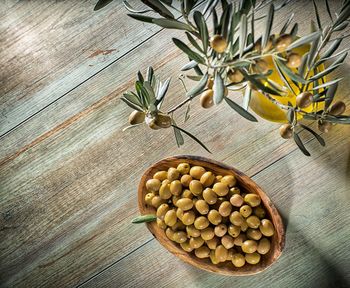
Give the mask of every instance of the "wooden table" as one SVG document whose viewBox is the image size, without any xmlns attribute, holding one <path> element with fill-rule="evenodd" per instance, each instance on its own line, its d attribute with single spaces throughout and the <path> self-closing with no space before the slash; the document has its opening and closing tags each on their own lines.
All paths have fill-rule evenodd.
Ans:
<svg viewBox="0 0 350 288">
<path fill-rule="evenodd" d="M 154 26 L 135 21 L 127 17 L 121 1 L 114 1 L 110 7 L 94 13 L 92 9 L 96 1 L 10 1 L 2 3 L 0 12 L 1 46 L 0 185 L 0 286 L 8 287 L 186 287 L 279 287 L 350 287 L 350 212 L 350 128 L 337 125 L 330 134 L 324 135 L 327 145 L 324 149 L 308 135 L 303 135 L 312 156 L 304 157 L 292 141 L 285 141 L 279 137 L 276 124 L 261 120 L 256 124 L 244 120 L 224 104 L 204 112 L 196 102 L 192 108 L 191 120 L 183 126 L 201 138 L 214 152 L 211 156 L 188 138 L 181 149 L 177 149 L 171 129 L 161 132 L 139 127 L 123 132 L 130 110 L 120 99 L 122 92 L 132 88 L 137 70 L 144 71 L 151 64 L 163 78 L 173 76 L 167 104 L 171 106 L 184 97 L 182 87 L 176 77 L 187 58 L 172 44 L 171 37 L 175 36 L 184 39 L 181 32 L 164 30 Z M 155 161 L 176 154 L 194 154 L 213 158 L 231 165 L 248 174 L 266 191 L 283 215 L 287 226 L 286 246 L 280 259 L 269 270 L 252 277 L 224 277 L 202 271 L 188 265 L 175 258 L 155 241 L 144 225 L 130 225 L 131 219 L 138 215 L 136 194 L 138 182 L 144 170 Z M 278 13 L 274 26 L 277 32 L 291 11 L 301 23 L 300 32 L 308 31 L 312 5 L 307 1 L 293 1 L 292 5 Z M 338 93 L 350 107 L 349 57 L 338 73 L 345 76 Z M 322 0 L 319 5 L 323 19 L 327 18 Z M 341 1 L 331 1 L 333 8 L 339 7 Z M 233 94 L 233 99 L 240 101 L 241 95 Z M 342 45 L 349 47 L 350 43 L 348 38 Z M 136 1 L 129 1 L 137 6 L 142 6 Z"/>
</svg>

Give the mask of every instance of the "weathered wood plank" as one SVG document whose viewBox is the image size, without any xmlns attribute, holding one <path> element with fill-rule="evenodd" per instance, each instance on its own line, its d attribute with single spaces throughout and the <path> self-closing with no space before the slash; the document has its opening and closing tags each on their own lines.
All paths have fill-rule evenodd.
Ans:
<svg viewBox="0 0 350 288">
<path fill-rule="evenodd" d="M 200 270 L 181 261 L 168 252 L 154 239 L 138 249 L 85 284 L 83 287 L 142 287 L 183 287 L 187 285 L 194 287 L 230 287 L 234 282 L 234 286 L 249 287 L 349 287 L 350 283 L 349 269 L 350 265 L 350 246 L 349 242 L 350 230 L 347 224 L 350 220 L 350 216 L 348 212 L 350 183 L 350 147 L 349 138 L 343 135 L 350 136 L 350 127 L 343 128 L 337 127 L 335 133 L 327 137 L 329 145 L 326 151 L 319 146 L 314 139 L 309 146 L 313 153 L 312 158 L 300 157 L 299 151 L 295 151 L 259 173 L 254 178 L 266 191 L 283 214 L 288 222 L 285 249 L 280 259 L 266 271 L 252 277 L 229 277 L 221 276 Z"/>
</svg>

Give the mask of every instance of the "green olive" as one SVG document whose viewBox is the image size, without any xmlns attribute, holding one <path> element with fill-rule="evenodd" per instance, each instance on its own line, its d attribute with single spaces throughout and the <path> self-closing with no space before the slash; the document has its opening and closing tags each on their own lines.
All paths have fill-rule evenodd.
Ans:
<svg viewBox="0 0 350 288">
<path fill-rule="evenodd" d="M 340 115 L 344 113 L 346 109 L 346 104 L 342 101 L 337 101 L 330 107 L 329 112 L 329 114 L 336 116 Z"/>
<path fill-rule="evenodd" d="M 237 253 L 237 251 L 233 248 L 232 248 L 228 250 L 228 254 L 226 260 L 228 261 L 232 261 L 233 257 L 233 255 Z"/>
<path fill-rule="evenodd" d="M 175 210 L 170 210 L 168 211 L 167 211 L 164 217 L 164 222 L 169 226 L 173 226 L 177 222 L 177 218 Z"/>
<path fill-rule="evenodd" d="M 232 256 L 232 262 L 235 267 L 239 268 L 244 266 L 245 264 L 245 258 L 242 254 L 238 253 L 237 253 Z"/>
<path fill-rule="evenodd" d="M 173 181 L 179 179 L 180 175 L 180 173 L 176 168 L 172 167 L 171 166 L 168 170 L 167 175 L 168 180 L 172 182 Z"/>
<path fill-rule="evenodd" d="M 196 210 L 201 214 L 204 215 L 208 214 L 209 210 L 209 206 L 205 200 L 201 200 L 201 199 L 196 201 L 195 206 Z"/>
<path fill-rule="evenodd" d="M 198 180 L 200 179 L 202 175 L 206 172 L 205 168 L 204 168 L 200 166 L 194 166 L 190 169 L 190 173 L 189 171 L 191 177 Z"/>
<path fill-rule="evenodd" d="M 240 226 L 240 228 L 242 232 L 246 232 L 249 227 L 246 221 L 246 219 L 244 219 L 244 220 Z"/>
<path fill-rule="evenodd" d="M 258 253 L 263 255 L 267 254 L 270 250 L 271 246 L 270 240 L 266 238 L 263 238 L 259 241 L 257 251 Z"/>
<path fill-rule="evenodd" d="M 215 235 L 219 237 L 223 237 L 227 232 L 227 226 L 224 224 L 220 224 L 216 226 L 215 225 L 214 231 Z"/>
<path fill-rule="evenodd" d="M 195 255 L 199 258 L 203 259 L 204 258 L 208 258 L 210 254 L 210 250 L 209 248 L 205 246 L 202 246 L 196 249 L 195 250 Z"/>
<path fill-rule="evenodd" d="M 190 246 L 189 241 L 185 241 L 187 242 L 180 243 L 180 245 L 184 251 L 189 252 L 193 251 L 193 248 Z"/>
<path fill-rule="evenodd" d="M 171 194 L 179 196 L 182 192 L 182 185 L 180 181 L 179 180 L 175 180 L 171 182 L 170 187 Z"/>
<path fill-rule="evenodd" d="M 167 184 L 165 181 L 164 183 L 165 179 L 160 187 L 159 192 L 159 196 L 163 199 L 167 199 L 171 198 L 172 194 L 170 188 L 170 184 Z"/>
<path fill-rule="evenodd" d="M 190 169 L 190 165 L 187 163 L 180 163 L 179 165 L 178 163 L 177 169 L 182 175 L 187 174 L 189 173 Z"/>
<path fill-rule="evenodd" d="M 222 217 L 218 211 L 214 209 L 213 209 L 209 211 L 208 216 L 207 216 L 209 221 L 214 225 L 218 225 L 222 220 Z"/>
<path fill-rule="evenodd" d="M 247 239 L 245 234 L 240 234 L 236 237 L 235 237 L 234 241 L 234 245 L 237 246 L 242 246 L 243 242 L 247 240 L 245 239 Z"/>
<path fill-rule="evenodd" d="M 254 265 L 259 263 L 261 258 L 260 254 L 256 252 L 252 253 L 249 253 L 245 254 L 245 259 L 247 263 Z"/>
<path fill-rule="evenodd" d="M 157 195 L 153 197 L 151 201 L 152 202 L 152 206 L 156 208 L 157 208 L 162 204 L 166 202 L 165 200 L 160 197 L 160 196 Z"/>
<path fill-rule="evenodd" d="M 179 196 L 173 195 L 172 198 L 172 203 L 176 206 L 177 201 L 181 199 L 181 196 Z"/>
<path fill-rule="evenodd" d="M 237 226 L 239 226 L 243 223 L 244 219 L 242 215 L 237 211 L 233 211 L 230 215 L 230 219 L 229 217 L 231 223 Z"/>
<path fill-rule="evenodd" d="M 281 137 L 285 139 L 290 139 L 293 135 L 293 126 L 290 124 L 284 124 L 280 126 L 279 131 Z"/>
<path fill-rule="evenodd" d="M 148 205 L 152 205 L 152 200 L 155 195 L 153 192 L 149 192 L 151 193 L 147 193 L 145 196 L 145 203 Z"/>
<path fill-rule="evenodd" d="M 310 92 L 308 91 L 307 91 L 300 93 L 296 98 L 296 105 L 301 108 L 306 108 L 310 106 L 313 102 L 313 94 Z"/>
<path fill-rule="evenodd" d="M 204 244 L 204 240 L 200 237 L 191 237 L 189 241 L 190 246 L 194 249 L 198 249 L 200 247 Z"/>
<path fill-rule="evenodd" d="M 201 93 L 200 99 L 200 103 L 203 108 L 207 109 L 213 106 L 214 105 L 213 98 L 213 90 L 211 89 L 209 89 Z"/>
<path fill-rule="evenodd" d="M 221 239 L 221 242 L 223 246 L 227 249 L 229 249 L 233 247 L 234 245 L 234 238 L 228 235 L 224 235 Z"/>
<path fill-rule="evenodd" d="M 209 43 L 211 47 L 215 52 L 219 53 L 223 53 L 226 49 L 228 44 L 226 40 L 223 36 L 216 34 L 209 39 Z"/>
<path fill-rule="evenodd" d="M 139 124 L 143 122 L 144 122 L 145 118 L 145 113 L 140 111 L 136 111 L 136 110 L 132 112 L 129 116 L 128 120 L 130 124 L 130 125 L 134 125 Z"/>
<path fill-rule="evenodd" d="M 229 187 L 231 188 L 236 185 L 237 181 L 234 175 L 227 175 L 223 177 L 222 178 L 220 181 L 221 183 L 225 184 Z"/>
<path fill-rule="evenodd" d="M 182 218 L 184 214 L 184 210 L 180 209 L 182 208 L 177 208 L 176 211 L 176 215 L 178 219 L 182 220 Z"/>
<path fill-rule="evenodd" d="M 233 187 L 229 189 L 228 198 L 230 198 L 234 195 L 236 194 L 240 194 L 240 189 L 237 187 Z"/>
<path fill-rule="evenodd" d="M 191 226 L 186 226 L 186 231 L 188 236 L 191 237 L 199 237 L 200 235 L 200 230 L 197 229 L 193 226 L 195 225 L 189 225 Z"/>
<path fill-rule="evenodd" d="M 215 250 L 215 256 L 219 262 L 223 262 L 226 261 L 227 256 L 228 252 L 228 250 L 222 245 L 218 245 Z"/>
<path fill-rule="evenodd" d="M 168 227 L 165 231 L 165 233 L 168 238 L 169 239 L 173 241 L 175 240 L 173 240 L 174 232 L 171 228 Z"/>
<path fill-rule="evenodd" d="M 260 205 L 261 201 L 261 200 L 260 196 L 256 194 L 250 193 L 251 194 L 246 194 L 244 197 L 244 201 L 252 207 L 256 207 L 256 206 Z"/>
<path fill-rule="evenodd" d="M 220 263 L 217 259 L 215 255 L 215 250 L 211 250 L 210 254 L 210 258 L 211 262 L 215 265 Z"/>
<path fill-rule="evenodd" d="M 292 53 L 289 54 L 287 58 L 287 62 L 286 65 L 290 68 L 297 68 L 301 65 L 302 59 L 302 57 L 297 53 L 292 52 Z"/>
<path fill-rule="evenodd" d="M 277 40 L 276 41 L 276 45 L 275 47 L 278 52 L 282 52 L 285 51 L 288 46 L 292 43 L 293 39 L 291 35 L 287 34 L 282 34 L 284 35 L 279 36 Z"/>
<path fill-rule="evenodd" d="M 195 219 L 195 213 L 193 211 L 189 211 L 184 213 L 181 220 L 186 226 L 191 225 L 194 223 Z"/>
<path fill-rule="evenodd" d="M 260 220 L 257 216 L 253 215 L 251 216 L 249 216 L 246 220 L 247 223 L 250 228 L 254 228 L 254 229 L 258 228 L 260 224 Z"/>
<path fill-rule="evenodd" d="M 165 220 L 162 220 L 158 218 L 157 219 L 157 226 L 162 229 L 163 229 L 163 230 L 167 228 L 167 226 L 164 221 Z"/>
<path fill-rule="evenodd" d="M 193 195 L 190 190 L 186 189 L 182 192 L 181 197 L 183 198 L 187 198 L 192 199 L 193 197 Z"/>
<path fill-rule="evenodd" d="M 157 192 L 159 189 L 161 185 L 161 181 L 157 179 L 149 179 L 148 181 L 147 179 L 146 186 L 147 190 L 151 192 Z"/>
<path fill-rule="evenodd" d="M 215 183 L 212 188 L 215 193 L 219 196 L 224 196 L 228 194 L 229 189 L 227 185 L 223 183 L 219 182 L 217 183 Z"/>
<path fill-rule="evenodd" d="M 221 203 L 218 210 L 220 214 L 224 217 L 226 217 L 230 215 L 232 210 L 232 206 L 230 202 L 229 201 L 225 201 Z"/>
<path fill-rule="evenodd" d="M 213 239 L 215 235 L 214 233 L 214 229 L 212 227 L 208 227 L 202 230 L 201 231 L 201 236 L 203 240 L 207 241 L 212 239 L 212 237 Z"/>
<path fill-rule="evenodd" d="M 243 205 L 244 201 L 242 196 L 238 194 L 234 194 L 234 195 L 230 197 L 230 202 L 233 206 L 237 207 L 241 207 Z"/>
<path fill-rule="evenodd" d="M 269 67 L 267 62 L 266 61 L 262 59 L 259 59 L 254 62 L 256 62 L 254 66 L 253 64 L 253 70 L 258 73 L 260 74 L 264 74 L 268 72 L 269 71 Z"/>
<path fill-rule="evenodd" d="M 208 171 L 206 172 L 201 176 L 200 181 L 204 187 L 208 187 L 212 185 L 213 184 L 215 180 L 215 176 L 212 172 Z"/>
<path fill-rule="evenodd" d="M 212 239 L 205 241 L 208 247 L 213 250 L 216 249 L 216 248 L 219 244 L 220 242 L 219 238 L 214 236 Z"/>
<path fill-rule="evenodd" d="M 271 221 L 267 219 L 262 219 L 259 228 L 261 232 L 264 236 L 269 237 L 273 235 L 274 235 L 274 227 Z"/>
<path fill-rule="evenodd" d="M 241 210 L 239 210 L 242 216 L 246 218 L 250 216 L 252 213 L 252 208 L 248 205 L 244 205 L 239 209 Z"/>
<path fill-rule="evenodd" d="M 209 226 L 209 222 L 207 218 L 204 216 L 199 216 L 199 217 L 195 219 L 194 224 L 195 228 L 201 230 L 207 228 Z"/>
<path fill-rule="evenodd" d="M 184 175 L 183 174 L 180 181 L 183 186 L 188 187 L 189 187 L 190 182 L 194 179 L 189 175 L 187 174 Z"/>
<path fill-rule="evenodd" d="M 255 240 L 260 240 L 262 236 L 262 232 L 261 234 L 260 230 L 256 229 L 249 228 L 246 232 L 246 234 L 248 238 L 248 239 Z"/>
<path fill-rule="evenodd" d="M 203 187 L 200 181 L 198 180 L 193 180 L 190 182 L 189 189 L 195 196 L 198 196 L 202 194 L 203 188 Z"/>
<path fill-rule="evenodd" d="M 156 172 L 153 176 L 154 179 L 159 179 L 157 180 L 162 181 L 166 179 L 167 179 L 167 171 L 160 171 Z"/>
<path fill-rule="evenodd" d="M 177 222 L 172 226 L 171 227 L 173 231 L 179 231 L 179 230 L 181 231 L 185 230 L 186 226 L 181 222 L 183 221 L 177 220 Z"/>
<path fill-rule="evenodd" d="M 265 217 L 266 213 L 264 208 L 260 206 L 258 206 L 254 208 L 253 211 L 254 214 L 261 219 Z"/>
<path fill-rule="evenodd" d="M 241 231 L 240 226 L 235 226 L 237 225 L 230 224 L 228 227 L 228 234 L 235 238 L 239 236 Z"/>
<path fill-rule="evenodd" d="M 178 243 L 183 243 L 187 241 L 187 234 L 185 232 L 181 231 L 176 231 L 173 236 L 174 241 Z"/>
<path fill-rule="evenodd" d="M 192 199 L 186 198 L 182 198 L 180 199 L 176 202 L 176 206 L 180 208 L 185 211 L 192 209 L 193 205 L 193 203 Z"/>
<path fill-rule="evenodd" d="M 216 203 L 217 202 L 217 198 L 218 198 L 216 193 L 210 188 L 206 188 L 203 192 L 202 195 L 204 199 L 207 203 L 211 205 Z"/>
<path fill-rule="evenodd" d="M 164 220 L 164 217 L 166 213 L 170 209 L 168 204 L 163 203 L 163 204 L 160 205 L 157 209 L 156 215 L 159 219 Z"/>
<path fill-rule="evenodd" d="M 241 248 L 244 253 L 254 253 L 257 249 L 257 242 L 253 240 L 245 240 L 242 244 Z"/>
</svg>

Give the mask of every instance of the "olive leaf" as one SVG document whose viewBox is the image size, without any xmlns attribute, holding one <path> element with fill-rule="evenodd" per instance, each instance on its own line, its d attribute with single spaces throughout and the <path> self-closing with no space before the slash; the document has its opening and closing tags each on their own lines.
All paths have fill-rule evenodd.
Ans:
<svg viewBox="0 0 350 288">
<path fill-rule="evenodd" d="M 136 217 L 137 218 L 132 219 L 132 223 L 136 224 L 150 222 L 156 221 L 157 217 L 156 215 L 152 214 L 147 214 L 149 215 L 144 215 Z"/>
<path fill-rule="evenodd" d="M 230 18 L 232 10 L 232 4 L 230 4 L 225 8 L 220 20 L 221 31 L 221 35 L 225 38 L 227 38 L 228 34 L 229 26 L 230 22 Z"/>
<path fill-rule="evenodd" d="M 246 45 L 247 35 L 247 18 L 245 14 L 244 13 L 241 17 L 240 24 L 240 28 L 239 33 L 240 31 L 239 42 L 239 54 L 241 58 L 244 52 L 244 49 Z"/>
<path fill-rule="evenodd" d="M 343 63 L 337 63 L 339 64 L 332 65 L 330 66 L 326 69 L 315 75 L 310 78 L 309 77 L 309 81 L 313 81 L 319 79 L 332 72 L 333 71 Z"/>
<path fill-rule="evenodd" d="M 176 20 L 170 19 L 156 18 L 152 20 L 153 23 L 164 28 L 173 29 L 184 30 L 189 31 L 193 31 L 193 28 L 189 25 L 185 23 Z"/>
<path fill-rule="evenodd" d="M 151 83 L 153 82 L 154 71 L 152 67 L 148 67 L 147 69 L 146 76 L 148 82 Z"/>
<path fill-rule="evenodd" d="M 188 121 L 190 117 L 190 110 L 191 104 L 190 106 L 191 102 L 189 102 L 187 106 L 187 108 L 185 114 L 184 122 Z"/>
<path fill-rule="evenodd" d="M 283 27 L 281 29 L 279 35 L 285 34 L 286 31 L 288 27 L 292 21 L 294 17 L 294 13 L 292 13 L 285 23 Z"/>
<path fill-rule="evenodd" d="M 127 14 L 127 16 L 128 16 L 136 20 L 137 20 L 148 23 L 153 23 L 153 21 L 155 18 L 147 16 L 136 14 Z"/>
<path fill-rule="evenodd" d="M 317 140 L 321 145 L 321 146 L 325 146 L 325 142 L 323 138 L 317 133 L 307 126 L 302 124 L 299 124 L 300 126 L 312 134 Z"/>
<path fill-rule="evenodd" d="M 295 41 L 288 46 L 287 50 L 290 50 L 301 46 L 305 44 L 307 44 L 313 41 L 320 36 L 320 31 L 317 31 L 310 34 L 304 36 Z"/>
<path fill-rule="evenodd" d="M 336 83 L 337 83 L 343 79 L 344 78 L 340 78 L 333 80 L 322 84 L 318 86 L 312 88 L 312 90 L 316 90 L 330 86 Z"/>
<path fill-rule="evenodd" d="M 175 45 L 190 57 L 190 59 L 191 59 L 197 62 L 197 63 L 204 64 L 205 62 L 204 58 L 200 56 L 200 55 L 193 51 L 185 44 L 180 40 L 175 38 L 172 38 L 173 41 Z"/>
<path fill-rule="evenodd" d="M 292 93 L 296 95 L 296 93 L 286 77 L 283 71 L 280 66 L 280 62 L 275 61 L 277 60 L 279 60 L 274 57 L 273 56 L 273 60 L 274 66 L 275 66 L 278 73 L 283 82 L 286 86 L 287 88 L 288 86 L 289 91 L 294 92 Z"/>
<path fill-rule="evenodd" d="M 346 116 L 344 115 L 340 116 L 327 115 L 325 116 L 325 120 L 326 120 L 333 123 L 342 124 L 350 124 L 350 116 Z"/>
<path fill-rule="evenodd" d="M 202 12 L 203 16 L 205 14 L 209 11 L 210 11 L 213 6 L 217 6 L 216 5 L 218 1 L 219 0 L 208 0 L 207 3 Z"/>
<path fill-rule="evenodd" d="M 285 65 L 285 64 L 275 57 L 274 56 L 274 60 L 277 65 L 278 66 L 279 66 L 284 73 L 292 80 L 299 83 L 306 84 L 307 84 L 307 81 L 303 78 L 299 76 L 300 75 L 294 73 L 290 68 Z"/>
<path fill-rule="evenodd" d="M 268 42 L 268 40 L 270 36 L 272 26 L 273 22 L 274 14 L 274 5 L 273 2 L 270 6 L 267 18 L 266 20 L 265 31 L 262 37 L 262 48 L 265 48 Z"/>
<path fill-rule="evenodd" d="M 325 109 L 329 109 L 328 108 L 332 102 L 336 93 L 338 86 L 338 82 L 335 82 L 332 84 L 326 86 L 329 86 L 326 94 L 325 107 Z"/>
<path fill-rule="evenodd" d="M 202 76 L 201 80 L 199 82 L 196 86 L 186 93 L 186 96 L 192 98 L 196 96 L 202 92 L 206 86 L 209 76 L 207 72 L 206 74 Z"/>
<path fill-rule="evenodd" d="M 335 27 L 342 23 L 343 21 L 347 20 L 350 16 L 350 6 L 348 1 L 345 2 L 348 4 L 344 4 L 347 6 L 343 6 L 344 9 L 342 11 L 339 15 L 337 19 L 333 25 L 333 27 Z"/>
<path fill-rule="evenodd" d="M 325 0 L 325 1 L 327 12 L 332 22 L 333 22 L 333 20 L 332 13 L 331 13 L 328 0 Z"/>
<path fill-rule="evenodd" d="M 141 107 L 135 104 L 123 97 L 121 97 L 121 100 L 126 103 L 129 107 L 133 109 L 141 112 L 143 111 Z"/>
<path fill-rule="evenodd" d="M 103 8 L 112 2 L 114 0 L 99 0 L 96 5 L 95 4 L 94 11 L 95 11 L 99 10 Z"/>
<path fill-rule="evenodd" d="M 157 0 L 141 0 L 143 3 L 151 8 L 155 11 L 162 16 L 166 18 L 170 18 L 173 19 L 175 18 L 173 14 L 159 1 Z"/>
<path fill-rule="evenodd" d="M 307 149 L 305 147 L 301 139 L 297 133 L 293 133 L 293 137 L 295 142 L 299 148 L 303 153 L 303 154 L 307 156 L 311 156 Z"/>
<path fill-rule="evenodd" d="M 243 103 L 242 107 L 246 110 L 248 111 L 248 109 L 251 97 L 252 91 L 250 86 L 248 85 L 247 84 L 245 91 L 243 99 Z"/>
<path fill-rule="evenodd" d="M 156 98 L 155 105 L 158 105 L 161 101 L 162 103 L 162 101 L 166 94 L 170 84 L 171 78 L 168 78 L 162 85 L 159 90 L 158 94 Z"/>
<path fill-rule="evenodd" d="M 225 89 L 223 80 L 219 72 L 217 71 L 215 71 L 214 86 L 213 84 L 214 91 L 213 100 L 214 98 L 214 103 L 217 104 L 221 103 L 224 97 L 224 89 Z"/>
<path fill-rule="evenodd" d="M 258 122 L 258 120 L 252 114 L 242 107 L 229 98 L 228 97 L 224 97 L 225 100 L 228 105 L 243 117 L 250 121 L 254 122 Z"/>
<path fill-rule="evenodd" d="M 140 71 L 139 70 L 137 74 L 138 80 L 139 81 L 142 83 L 144 82 L 144 79 Z"/>
<path fill-rule="evenodd" d="M 240 69 L 241 73 L 244 75 L 245 79 L 252 83 L 256 88 L 266 93 L 274 95 L 282 96 L 281 93 L 274 89 L 270 87 L 266 86 L 254 77 L 253 76 L 248 74 L 248 73 L 243 70 L 245 69 Z"/>
<path fill-rule="evenodd" d="M 309 52 L 305 53 L 302 57 L 301 63 L 299 67 L 298 68 L 298 74 L 299 76 L 304 78 L 305 71 L 308 58 L 309 53 L 307 53 Z"/>
<path fill-rule="evenodd" d="M 319 14 L 317 6 L 315 0 L 313 0 L 313 4 L 315 13 L 318 26 L 318 27 L 321 31 L 322 27 Z"/>
<path fill-rule="evenodd" d="M 310 69 L 311 67 L 311 66 L 314 62 L 314 60 L 317 56 L 318 47 L 321 39 L 321 34 L 313 40 L 311 44 L 311 47 L 309 51 L 307 65 Z"/>
<path fill-rule="evenodd" d="M 206 53 L 208 49 L 208 42 L 209 38 L 208 34 L 208 30 L 204 16 L 198 11 L 195 11 L 194 14 L 194 20 L 198 29 L 203 45 L 204 52 Z"/>
<path fill-rule="evenodd" d="M 192 69 L 199 64 L 195 61 L 193 60 L 183 66 L 180 70 L 182 71 L 186 71 Z"/>
<path fill-rule="evenodd" d="M 149 98 L 149 102 L 150 104 L 155 102 L 156 100 L 156 98 L 152 87 L 150 83 L 151 82 L 145 81 L 144 80 L 143 86 L 144 88 L 147 92 Z"/>
<path fill-rule="evenodd" d="M 319 65 L 325 61 L 324 59 L 328 58 L 329 57 L 337 50 L 341 43 L 343 39 L 342 38 L 338 38 L 340 39 L 335 40 L 323 54 L 320 58 L 320 60 L 314 65 Z"/>
<path fill-rule="evenodd" d="M 129 12 L 133 13 L 137 13 L 141 14 L 149 12 L 150 12 L 154 11 L 152 9 L 148 9 L 138 10 L 134 9 L 127 1 L 123 1 L 124 6 Z"/>
<path fill-rule="evenodd" d="M 204 54 L 204 50 L 200 47 L 196 41 L 191 35 L 189 32 L 185 32 L 186 35 L 190 43 L 199 51 Z"/>
<path fill-rule="evenodd" d="M 298 31 L 298 23 L 295 23 L 292 28 L 290 34 L 290 35 L 295 36 L 297 35 Z"/>
<path fill-rule="evenodd" d="M 182 146 L 184 143 L 184 139 L 182 135 L 180 130 L 178 129 L 174 120 L 175 119 L 172 119 L 173 123 L 174 123 L 173 128 L 176 142 L 178 147 Z"/>
</svg>

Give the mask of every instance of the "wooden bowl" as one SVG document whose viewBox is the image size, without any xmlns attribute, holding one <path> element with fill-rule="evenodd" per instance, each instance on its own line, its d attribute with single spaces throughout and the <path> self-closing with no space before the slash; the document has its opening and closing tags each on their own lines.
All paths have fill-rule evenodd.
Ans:
<svg viewBox="0 0 350 288">
<path fill-rule="evenodd" d="M 273 223 L 276 231 L 274 235 L 270 238 L 271 242 L 271 248 L 267 255 L 262 255 L 261 262 L 255 265 L 247 264 L 240 268 L 233 267 L 233 264 L 227 261 L 216 265 L 212 264 L 209 258 L 203 259 L 199 259 L 192 253 L 185 252 L 178 244 L 168 239 L 163 230 L 157 226 L 157 222 L 151 222 L 146 224 L 149 230 L 160 243 L 168 250 L 176 256 L 186 262 L 194 266 L 204 270 L 224 275 L 239 276 L 250 275 L 258 273 L 266 269 L 270 266 L 280 257 L 285 241 L 285 232 L 281 217 L 279 213 L 269 198 L 257 184 L 250 178 L 236 169 L 216 161 L 196 156 L 181 155 L 164 159 L 154 164 L 146 170 L 141 179 L 138 191 L 138 204 L 141 215 L 150 214 L 155 214 L 156 211 L 154 207 L 151 207 L 144 202 L 144 197 L 147 192 L 145 186 L 146 181 L 152 178 L 155 172 L 162 170 L 166 170 L 170 167 L 175 167 L 182 162 L 188 162 L 191 166 L 196 165 L 202 166 L 213 173 L 223 175 L 235 175 L 239 186 L 243 192 L 255 193 L 260 196 L 268 217 Z"/>
</svg>

